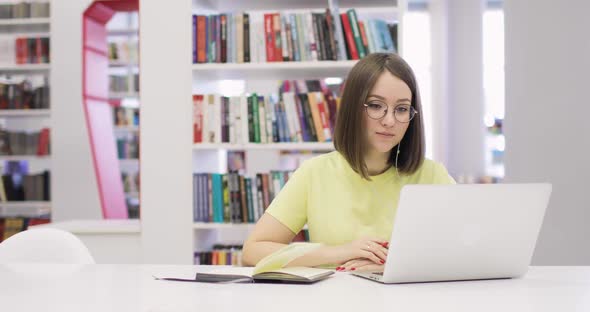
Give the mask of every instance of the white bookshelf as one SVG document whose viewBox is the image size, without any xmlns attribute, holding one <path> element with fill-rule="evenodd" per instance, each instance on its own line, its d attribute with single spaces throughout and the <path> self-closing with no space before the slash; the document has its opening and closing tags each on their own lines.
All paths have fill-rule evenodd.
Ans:
<svg viewBox="0 0 590 312">
<path fill-rule="evenodd" d="M 193 222 L 193 183 L 192 174 L 207 166 L 206 162 L 216 157 L 222 166 L 224 151 L 245 151 L 247 159 L 258 159 L 263 162 L 274 163 L 282 151 L 333 151 L 333 143 L 211 144 L 193 144 L 192 105 L 191 94 L 225 93 L 213 89 L 226 82 L 219 82 L 226 79 L 244 80 L 244 89 L 227 95 L 236 95 L 253 92 L 266 95 L 277 90 L 277 80 L 288 79 L 313 79 L 333 77 L 344 77 L 357 61 L 322 61 L 255 63 L 216 63 L 192 64 L 192 14 L 216 14 L 221 12 L 314 10 L 321 11 L 328 7 L 329 1 L 305 0 L 298 1 L 286 0 L 269 1 L 195 0 L 175 1 L 167 4 L 167 14 L 161 15 L 161 6 L 145 0 L 141 3 L 142 9 L 140 27 L 141 72 L 157 72 L 159 75 L 145 75 L 140 80 L 140 91 L 142 103 L 141 120 L 142 140 L 141 144 L 142 212 L 142 238 L 145 260 L 151 263 L 192 263 L 194 250 L 209 250 L 215 242 L 235 243 L 235 237 L 242 241 L 254 224 L 211 223 Z M 358 9 L 359 18 L 364 19 L 369 12 L 380 13 L 386 6 L 398 21 L 398 51 L 403 54 L 403 16 L 407 6 L 405 0 L 344 0 L 339 2 L 340 11 L 352 7 Z M 162 88 L 162 77 L 175 77 L 174 81 Z M 159 27 L 163 22 L 168 26 L 165 31 Z M 172 245 L 170 237 L 175 237 Z M 247 170 L 253 170 L 247 164 Z"/>
<path fill-rule="evenodd" d="M 2 155 L 4 156 L 0 156 L 0 161 L 50 161 L 52 157 L 48 156 L 27 155 Z"/>
<path fill-rule="evenodd" d="M 4 110 L 0 110 L 0 118 L 5 117 L 49 117 L 50 115 L 50 109 L 6 109 Z"/>
<path fill-rule="evenodd" d="M 51 202 L 47 201 L 11 201 L 7 202 L 0 202 L 0 217 L 35 217 L 47 215 L 51 213 Z"/>
<path fill-rule="evenodd" d="M 329 77 L 339 77 L 343 76 L 356 64 L 357 60 L 349 60 L 345 61 L 312 61 L 290 62 L 252 63 L 234 63 L 220 64 L 216 63 L 198 64 L 192 66 L 195 77 L 207 77 L 211 79 L 273 79 L 277 80 L 284 79 L 306 79 Z"/>
<path fill-rule="evenodd" d="M 201 143 L 192 145 L 195 151 L 204 150 L 228 150 L 232 151 L 247 150 L 258 150 L 279 151 L 283 150 L 290 151 L 296 150 L 317 151 L 330 151 L 334 150 L 334 145 L 330 142 L 321 143 L 307 142 L 300 143 L 271 143 L 267 144 L 259 143 L 237 144 L 224 143 L 216 144 Z"/>
<path fill-rule="evenodd" d="M 9 73 L 30 72 L 40 72 L 49 71 L 50 69 L 50 64 L 0 64 L 0 73 L 4 73 L 9 72 Z"/>
<path fill-rule="evenodd" d="M 45 25 L 49 26 L 50 22 L 50 18 L 19 18 L 17 19 L 0 19 L 0 25 Z"/>
<path fill-rule="evenodd" d="M 53 142 L 53 131 L 51 121 L 51 110 L 54 103 L 50 100 L 49 109 L 8 109 L 0 110 L 0 117 L 3 127 L 9 131 L 16 131 L 37 132 L 46 127 L 50 129 L 50 146 Z M 28 18 L 0 19 L 1 34 L 5 39 L 21 37 L 40 37 L 49 38 L 51 47 L 51 18 Z M 9 201 L 0 203 L 0 217 L 27 217 L 50 216 L 52 205 L 50 201 Z M 50 80 L 51 64 L 47 63 L 23 64 L 12 63 L 7 57 L 0 65 L 0 75 L 11 75 L 18 76 L 22 75 L 43 76 Z M 26 161 L 28 165 L 28 174 L 35 174 L 45 170 L 51 171 L 52 155 L 0 155 L 0 164 L 9 161 Z M 49 197 L 54 198 L 53 191 Z M 54 190 L 50 184 L 49 189 Z"/>
</svg>

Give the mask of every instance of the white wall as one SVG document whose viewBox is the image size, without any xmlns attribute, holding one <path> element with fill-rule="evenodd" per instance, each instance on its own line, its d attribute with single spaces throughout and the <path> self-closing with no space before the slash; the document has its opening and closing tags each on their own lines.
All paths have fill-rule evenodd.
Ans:
<svg viewBox="0 0 590 312">
<path fill-rule="evenodd" d="M 553 192 L 533 260 L 534 265 L 590 265 L 590 164 L 589 160 L 590 150 L 590 104 L 588 98 L 588 87 L 590 68 L 590 38 L 588 38 L 590 2 L 583 0 L 558 2 L 550 0 L 527 1 L 517 0 L 504 0 L 506 41 L 506 118 L 505 122 L 506 146 L 505 164 L 507 182 L 540 182 L 547 181 L 553 183 Z"/>
<path fill-rule="evenodd" d="M 82 100 L 82 14 L 92 0 L 51 0 L 51 76 L 50 80 L 51 92 L 51 155 L 52 221 L 61 221 L 75 219 L 101 219 L 102 215 L 98 191 L 92 159 Z"/>
<path fill-rule="evenodd" d="M 140 0 L 140 85 L 141 119 L 140 125 L 141 141 L 140 147 L 141 163 L 141 210 L 143 261 L 147 263 L 193 264 L 192 195 L 192 100 L 191 91 L 192 74 L 191 1 L 168 1 L 164 9 L 162 2 L 150 0 Z"/>
<path fill-rule="evenodd" d="M 484 140 L 485 130 L 483 120 L 484 113 L 482 24 L 484 4 L 483 0 L 430 0 L 429 5 L 432 21 L 431 25 L 433 54 L 432 64 L 433 86 L 432 106 L 433 112 L 433 140 L 434 158 L 444 163 L 451 174 L 458 179 L 462 176 L 479 177 L 485 173 Z"/>
</svg>

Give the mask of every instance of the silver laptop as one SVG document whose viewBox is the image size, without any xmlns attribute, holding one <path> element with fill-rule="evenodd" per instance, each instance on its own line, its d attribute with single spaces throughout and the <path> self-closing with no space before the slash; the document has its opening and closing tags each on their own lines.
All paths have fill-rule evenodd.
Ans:
<svg viewBox="0 0 590 312">
<path fill-rule="evenodd" d="M 472 185 L 409 185 L 402 188 L 399 204 L 392 231 L 384 272 L 380 273 L 353 272 L 352 274 L 384 283 L 402 283 L 505 278 L 519 277 L 526 273 L 531 260 L 552 188 L 551 184 L 474 184 Z"/>
</svg>

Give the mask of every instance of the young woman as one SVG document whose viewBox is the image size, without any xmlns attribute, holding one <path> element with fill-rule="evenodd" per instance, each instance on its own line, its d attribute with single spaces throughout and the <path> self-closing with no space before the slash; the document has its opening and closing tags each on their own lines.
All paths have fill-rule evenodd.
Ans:
<svg viewBox="0 0 590 312">
<path fill-rule="evenodd" d="M 443 166 L 424 157 L 425 142 L 420 98 L 414 74 L 408 64 L 396 54 L 374 53 L 360 60 L 350 71 L 343 92 L 334 133 L 334 143 L 336 151 L 305 161 L 296 171 L 262 216 L 244 245 L 243 260 L 246 265 L 255 265 L 263 258 L 290 243 L 296 234 L 307 224 L 311 241 L 322 246 L 291 260 L 286 266 L 337 266 L 337 270 L 357 270 L 382 271 L 388 252 L 388 246 L 401 188 L 407 184 L 446 184 L 455 183 Z"/>
</svg>

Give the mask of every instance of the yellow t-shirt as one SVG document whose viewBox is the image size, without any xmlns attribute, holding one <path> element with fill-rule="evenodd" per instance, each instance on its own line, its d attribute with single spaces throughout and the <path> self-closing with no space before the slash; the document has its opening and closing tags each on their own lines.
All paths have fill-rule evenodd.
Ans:
<svg viewBox="0 0 590 312">
<path fill-rule="evenodd" d="M 338 151 L 318 156 L 304 162 L 295 172 L 265 211 L 286 226 L 294 233 L 298 233 L 307 222 L 311 242 L 333 245 L 345 244 L 362 237 L 374 237 L 389 241 L 401 189 L 405 184 L 454 184 L 455 182 L 442 164 L 426 159 L 423 164 L 414 174 L 398 176 L 394 167 L 379 175 L 371 177 L 372 181 L 365 180 L 351 168 L 346 160 Z"/>
</svg>

